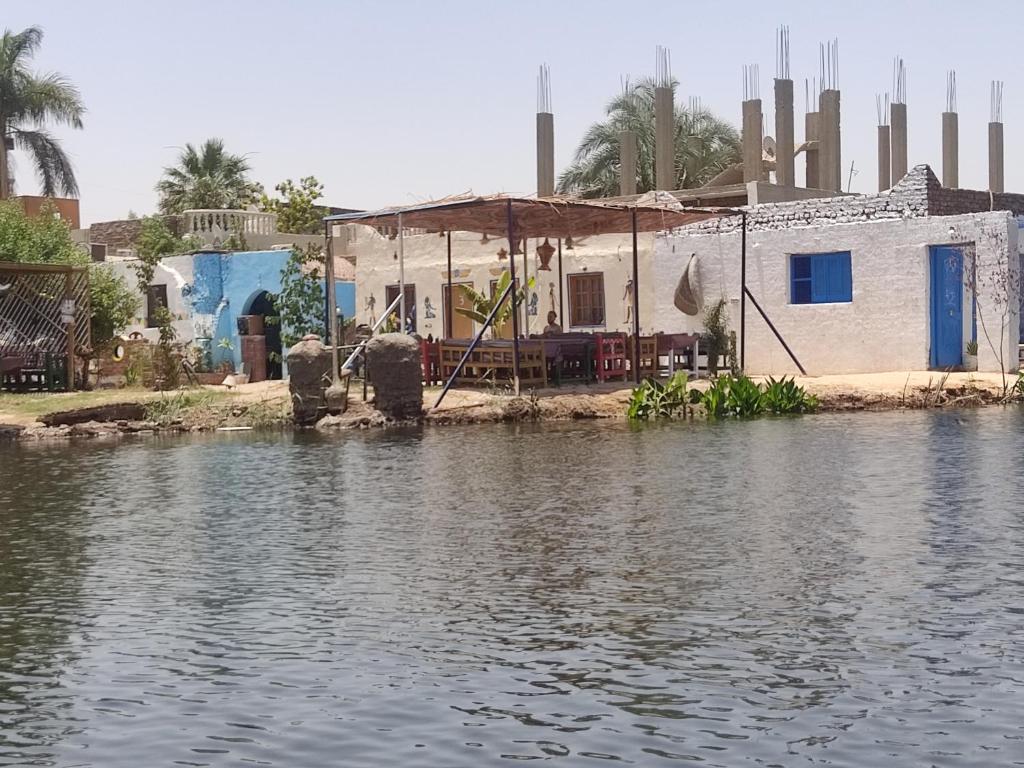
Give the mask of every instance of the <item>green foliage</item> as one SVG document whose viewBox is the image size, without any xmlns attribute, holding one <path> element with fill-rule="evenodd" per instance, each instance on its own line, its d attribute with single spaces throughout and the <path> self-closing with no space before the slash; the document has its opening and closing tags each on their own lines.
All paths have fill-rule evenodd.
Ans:
<svg viewBox="0 0 1024 768">
<path fill-rule="evenodd" d="M 2 201 L 0 205 L 0 261 L 27 263 L 84 264 L 89 260 L 83 251 L 73 242 L 67 222 L 53 215 L 53 209 L 45 207 L 38 217 L 28 217 L 17 201 Z"/>
<path fill-rule="evenodd" d="M 646 78 L 629 86 L 625 91 L 611 100 L 606 109 L 607 119 L 592 125 L 581 139 L 572 162 L 558 179 L 558 192 L 565 194 L 574 194 L 586 197 L 604 197 L 619 195 L 619 180 L 620 136 L 623 131 L 631 131 L 637 136 L 637 191 L 643 193 L 655 189 L 654 166 L 655 127 L 654 120 L 655 80 Z M 675 166 L 677 177 L 674 184 L 668 185 L 673 189 L 705 186 L 716 175 L 741 160 L 739 132 L 732 125 L 705 109 L 691 110 L 687 105 L 677 104 L 675 108 Z"/>
<path fill-rule="evenodd" d="M 137 294 L 129 288 L 125 280 L 108 267 L 103 265 L 93 265 L 90 269 L 91 342 L 94 350 L 108 343 L 132 323 L 140 303 Z"/>
<path fill-rule="evenodd" d="M 197 148 L 188 142 L 180 153 L 177 165 L 164 168 L 164 176 L 155 187 L 160 197 L 159 205 L 160 211 L 165 214 L 179 214 L 188 209 L 243 209 L 258 200 L 263 188 L 248 179 L 249 165 L 244 156 L 231 154 L 225 151 L 223 139 L 211 138 Z"/>
<path fill-rule="evenodd" d="M 157 308 L 154 314 L 154 319 L 158 328 L 158 342 L 153 352 L 154 357 L 153 362 L 157 389 L 177 389 L 180 383 L 181 366 L 179 357 L 174 345 L 177 335 L 173 325 L 174 317 L 166 307 L 161 306 Z"/>
<path fill-rule="evenodd" d="M 455 311 L 483 325 L 498 301 L 508 287 L 511 281 L 511 274 L 509 270 L 505 270 L 498 279 L 492 296 L 475 290 L 471 286 L 463 284 L 457 286 L 471 307 L 455 307 Z M 495 314 L 490 330 L 492 337 L 511 318 L 513 301 L 506 301 Z M 526 291 L 532 289 L 536 281 L 531 277 L 527 282 L 527 289 L 520 288 L 516 290 L 516 302 L 519 307 L 526 301 Z"/>
<path fill-rule="evenodd" d="M 632 393 L 626 416 L 632 420 L 645 420 L 673 417 L 679 409 L 684 408 L 687 403 L 687 388 L 688 378 L 686 372 L 678 371 L 664 384 L 654 379 L 645 379 Z"/>
<path fill-rule="evenodd" d="M 299 342 L 304 335 L 312 333 L 324 336 L 325 293 L 322 283 L 326 265 L 323 247 L 316 244 L 309 244 L 303 248 L 293 249 L 281 273 L 282 290 L 272 299 L 280 317 L 275 320 L 281 324 L 282 338 L 285 350 Z M 274 322 L 275 318 L 267 318 L 266 322 Z"/>
<path fill-rule="evenodd" d="M 145 405 L 146 420 L 162 425 L 167 425 L 182 421 L 191 409 L 207 407 L 214 401 L 212 393 L 200 390 L 201 391 L 181 391 L 169 396 L 164 395 L 157 399 L 149 401 Z"/>
<path fill-rule="evenodd" d="M 298 186 L 290 178 L 276 185 L 275 190 L 280 194 L 282 199 L 271 198 L 264 193 L 260 199 L 259 206 L 262 211 L 277 214 L 277 227 L 279 232 L 299 234 L 318 234 L 322 229 L 323 224 L 322 219 L 327 213 L 326 209 L 314 203 L 322 197 L 323 184 L 311 175 L 300 179 Z"/>
<path fill-rule="evenodd" d="M 976 340 L 969 340 L 966 344 L 966 353 L 969 355 L 978 355 L 978 344 Z"/>
<path fill-rule="evenodd" d="M 702 405 L 707 418 L 712 419 L 725 417 L 748 418 L 770 413 L 776 415 L 811 412 L 817 409 L 818 401 L 790 378 L 775 379 L 770 376 L 765 383 L 759 385 L 746 376 L 723 375 L 712 381 L 707 389 L 702 392 L 695 390 L 691 393 L 691 401 Z"/>
<path fill-rule="evenodd" d="M 726 301 L 723 297 L 714 304 L 708 306 L 705 311 L 704 322 L 705 333 L 703 340 L 708 357 L 708 374 L 713 377 L 717 375 L 720 358 L 729 348 L 730 338 L 728 324 L 728 306 Z"/>
<path fill-rule="evenodd" d="M 0 40 L 0 136 L 12 139 L 16 148 L 27 153 L 37 173 L 43 195 L 50 196 L 60 193 L 69 196 L 77 196 L 78 188 L 71 162 L 58 141 L 45 127 L 49 123 L 81 129 L 85 109 L 77 88 L 61 75 L 56 73 L 37 74 L 29 69 L 30 60 L 40 47 L 44 32 L 38 27 L 30 27 L 16 34 L 6 29 Z M 6 154 L 6 145 L 0 141 L 0 153 Z"/>
<path fill-rule="evenodd" d="M 162 258 L 186 253 L 196 248 L 196 242 L 191 238 L 180 238 L 173 233 L 162 216 L 155 215 L 143 217 L 140 234 L 137 241 L 138 259 L 134 266 L 139 289 L 144 295 L 152 283 L 156 266 Z"/>
</svg>

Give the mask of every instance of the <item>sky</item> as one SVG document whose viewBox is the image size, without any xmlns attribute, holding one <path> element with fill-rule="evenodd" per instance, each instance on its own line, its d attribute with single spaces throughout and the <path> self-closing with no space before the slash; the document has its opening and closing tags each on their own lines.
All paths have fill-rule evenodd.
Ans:
<svg viewBox="0 0 1024 768">
<path fill-rule="evenodd" d="M 892 89 L 892 59 L 899 54 L 907 65 L 910 166 L 926 161 L 941 175 L 941 113 L 945 107 L 946 71 L 956 69 L 959 94 L 961 187 L 987 189 L 987 130 L 990 80 L 1005 80 L 1006 190 L 1024 192 L 1024 96 L 1018 82 L 1021 13 L 1018 1 L 894 0 L 699 3 L 680 0 L 519 0 L 512 2 L 469 0 L 291 0 L 132 2 L 61 0 L 27 4 L 5 0 L 3 25 L 13 30 L 36 24 L 46 33 L 34 68 L 62 73 L 80 88 L 87 110 L 84 130 L 56 129 L 80 179 L 82 225 L 156 211 L 154 185 L 185 143 L 221 136 L 230 151 L 248 156 L 253 178 L 266 186 L 312 174 L 325 184 L 325 204 L 359 208 L 408 203 L 459 193 L 532 193 L 537 183 L 534 151 L 537 66 L 550 66 L 555 124 L 556 171 L 569 163 L 578 140 L 620 88 L 621 78 L 653 75 L 657 45 L 669 47 L 680 101 L 697 95 L 705 106 L 737 125 L 740 121 L 743 64 L 759 64 L 767 134 L 771 135 L 776 28 L 789 25 L 799 143 L 804 109 L 803 78 L 818 75 L 819 43 L 838 37 L 842 110 L 844 185 L 854 163 L 853 192 L 876 190 L 876 94 Z M 39 191 L 28 161 L 16 152 L 20 194 Z"/>
</svg>

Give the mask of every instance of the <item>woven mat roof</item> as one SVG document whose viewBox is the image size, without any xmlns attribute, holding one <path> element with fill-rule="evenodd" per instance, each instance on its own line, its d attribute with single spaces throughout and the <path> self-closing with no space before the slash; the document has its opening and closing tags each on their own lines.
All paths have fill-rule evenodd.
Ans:
<svg viewBox="0 0 1024 768">
<path fill-rule="evenodd" d="M 632 232 L 635 211 L 637 232 L 662 231 L 712 218 L 736 214 L 733 209 L 719 208 L 690 209 L 656 205 L 642 205 L 556 198 L 541 199 L 496 195 L 487 197 L 473 196 L 455 197 L 408 206 L 341 214 L 325 217 L 326 222 L 362 224 L 375 227 L 397 227 L 400 214 L 403 227 L 424 229 L 430 231 L 464 231 L 499 236 L 507 235 L 509 208 L 512 214 L 514 232 L 517 237 L 572 237 Z"/>
</svg>

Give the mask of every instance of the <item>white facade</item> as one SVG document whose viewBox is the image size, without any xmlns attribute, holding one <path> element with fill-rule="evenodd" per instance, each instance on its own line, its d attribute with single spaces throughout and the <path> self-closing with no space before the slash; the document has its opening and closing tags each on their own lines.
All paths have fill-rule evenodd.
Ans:
<svg viewBox="0 0 1024 768">
<path fill-rule="evenodd" d="M 747 286 L 810 375 L 928 369 L 931 339 L 929 246 L 964 244 L 966 254 L 975 253 L 977 268 L 977 330 L 979 369 L 989 371 L 1018 369 L 1020 271 L 1017 222 L 1006 211 L 954 216 L 936 216 L 749 231 L 747 237 Z M 700 332 L 703 318 L 683 315 L 673 306 L 673 293 L 690 254 L 696 254 L 696 286 L 703 307 L 725 298 L 729 303 L 732 330 L 740 329 L 740 232 L 705 234 L 681 230 L 657 236 L 653 260 L 654 315 L 646 325 L 667 332 Z M 833 304 L 793 304 L 790 299 L 791 255 L 850 251 L 853 301 Z M 790 374 L 799 371 L 749 300 L 746 309 L 746 370 L 751 373 Z M 963 302 L 964 340 L 971 339 L 972 290 L 965 279 Z"/>
<path fill-rule="evenodd" d="M 632 274 L 632 234 L 585 237 L 570 248 L 562 247 L 562 301 L 565 317 L 559 311 L 558 253 L 550 259 L 550 270 L 541 270 L 537 249 L 545 239 L 528 239 L 526 260 L 527 276 L 536 281 L 527 301 L 527 334 L 542 332 L 548 311 L 554 309 L 564 330 L 597 331 L 632 331 L 631 302 L 626 290 Z M 375 229 L 359 225 L 347 225 L 345 253 L 356 261 L 356 283 L 357 323 L 373 324 L 387 308 L 387 286 L 399 283 L 398 240 L 379 234 Z M 406 234 L 404 241 L 404 283 L 416 286 L 416 331 L 423 336 L 444 336 L 444 287 L 447 282 L 447 239 L 445 233 Z M 452 284 L 471 283 L 476 291 L 488 292 L 491 281 L 497 280 L 509 264 L 509 257 L 499 258 L 499 250 L 509 251 L 507 240 L 502 238 L 483 239 L 478 233 L 452 232 Z M 604 322 L 596 325 L 572 325 L 570 286 L 571 275 L 601 273 L 604 290 Z M 655 294 L 650 264 L 655 235 L 641 234 L 638 241 L 641 332 L 646 335 L 657 330 L 652 304 Z M 516 277 L 523 280 L 524 257 L 521 253 L 516 258 Z M 557 247 L 557 241 L 551 238 L 550 245 Z"/>
</svg>

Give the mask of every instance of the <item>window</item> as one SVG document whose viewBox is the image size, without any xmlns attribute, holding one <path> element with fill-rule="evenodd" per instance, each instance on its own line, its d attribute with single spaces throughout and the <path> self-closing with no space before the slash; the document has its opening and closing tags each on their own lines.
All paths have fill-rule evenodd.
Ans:
<svg viewBox="0 0 1024 768">
<path fill-rule="evenodd" d="M 156 318 L 156 312 L 159 308 L 168 306 L 167 297 L 167 286 L 164 284 L 150 285 L 147 294 L 147 327 L 151 328 L 158 327 L 159 324 Z"/>
<path fill-rule="evenodd" d="M 603 273 L 582 273 L 567 276 L 568 285 L 570 326 L 597 326 L 605 324 L 605 301 Z"/>
<path fill-rule="evenodd" d="M 840 303 L 852 301 L 851 253 L 847 251 L 823 254 L 791 255 L 791 291 L 790 304 Z"/>
</svg>

